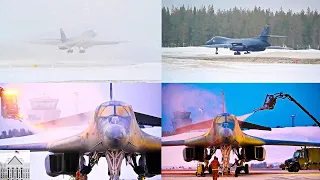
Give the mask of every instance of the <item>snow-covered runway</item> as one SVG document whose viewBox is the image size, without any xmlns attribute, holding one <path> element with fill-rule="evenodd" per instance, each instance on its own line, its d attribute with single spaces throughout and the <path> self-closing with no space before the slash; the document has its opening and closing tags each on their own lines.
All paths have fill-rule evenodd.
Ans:
<svg viewBox="0 0 320 180">
<path fill-rule="evenodd" d="M 220 49 L 218 55 L 215 55 L 213 48 L 193 47 L 187 47 L 183 48 L 163 48 L 163 81 L 166 82 L 320 82 L 320 51 L 314 50 L 301 50 L 297 51 L 289 50 L 268 50 L 261 52 L 254 52 L 250 54 L 238 56 L 234 56 L 232 51 L 225 49 Z"/>
</svg>

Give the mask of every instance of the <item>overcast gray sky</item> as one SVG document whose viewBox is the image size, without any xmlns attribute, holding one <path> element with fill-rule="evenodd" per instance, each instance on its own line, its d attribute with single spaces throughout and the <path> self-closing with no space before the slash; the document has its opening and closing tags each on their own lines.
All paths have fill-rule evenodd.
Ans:
<svg viewBox="0 0 320 180">
<path fill-rule="evenodd" d="M 77 35 L 88 29 L 91 29 L 97 32 L 99 39 L 106 40 L 127 40 L 160 45 L 161 39 L 161 0 L 154 1 L 146 0 L 97 0 L 93 1 L 85 0 L 45 0 L 30 0 L 26 1 L 12 0 L 0 0 L 0 25 L 1 27 L 0 40 L 32 40 L 42 38 L 60 38 L 59 29 L 63 28 L 67 36 Z"/>
<path fill-rule="evenodd" d="M 177 6 L 182 6 L 183 4 L 187 6 L 195 6 L 200 7 L 203 5 L 207 6 L 209 5 L 213 5 L 217 8 L 224 9 L 229 9 L 235 7 L 239 7 L 252 9 L 256 6 L 260 6 L 260 7 L 265 9 L 269 8 L 273 11 L 279 10 L 281 6 L 282 7 L 284 11 L 288 11 L 290 9 L 294 12 L 300 12 L 302 8 L 306 10 L 309 7 L 313 10 L 317 9 L 318 10 L 320 9 L 320 5 L 319 0 L 262 0 L 230 0 L 226 1 L 222 0 L 162 0 L 163 6 L 170 7 L 170 9 L 172 5 Z"/>
</svg>

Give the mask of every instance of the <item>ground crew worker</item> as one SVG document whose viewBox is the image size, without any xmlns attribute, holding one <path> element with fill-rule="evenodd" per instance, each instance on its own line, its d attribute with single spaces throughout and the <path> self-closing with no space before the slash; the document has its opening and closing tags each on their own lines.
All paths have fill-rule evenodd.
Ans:
<svg viewBox="0 0 320 180">
<path fill-rule="evenodd" d="M 212 169 L 212 174 L 213 180 L 217 180 L 218 176 L 218 168 L 220 165 L 220 164 L 217 157 L 215 155 L 214 159 L 210 164 L 210 165 Z"/>
<path fill-rule="evenodd" d="M 81 177 L 79 176 L 81 176 L 80 171 L 77 171 L 76 174 L 76 178 L 74 179 L 79 180 L 80 180 Z"/>
</svg>

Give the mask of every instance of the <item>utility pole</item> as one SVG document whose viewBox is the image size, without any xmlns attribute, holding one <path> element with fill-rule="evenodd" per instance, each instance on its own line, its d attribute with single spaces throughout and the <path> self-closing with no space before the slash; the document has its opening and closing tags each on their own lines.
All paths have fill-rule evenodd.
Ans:
<svg viewBox="0 0 320 180">
<path fill-rule="evenodd" d="M 292 116 L 291 114 L 292 120 L 292 127 L 294 127 L 294 120 L 296 116 L 294 113 Z"/>
</svg>

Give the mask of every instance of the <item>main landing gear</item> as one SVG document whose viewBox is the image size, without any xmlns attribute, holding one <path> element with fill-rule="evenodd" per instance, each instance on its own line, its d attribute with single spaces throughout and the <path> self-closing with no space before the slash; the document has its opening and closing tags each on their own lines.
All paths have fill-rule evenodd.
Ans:
<svg viewBox="0 0 320 180">
<path fill-rule="evenodd" d="M 142 154 L 137 164 L 137 161 L 138 155 L 136 154 L 128 154 L 126 157 L 126 162 L 130 164 L 135 172 L 138 176 L 138 180 L 145 180 L 147 168 L 146 170 L 146 160 L 144 155 Z"/>
<path fill-rule="evenodd" d="M 249 53 L 251 52 L 248 51 L 244 52 L 244 54 L 251 54 Z"/>
<path fill-rule="evenodd" d="M 85 165 L 85 160 L 83 156 L 80 156 L 79 159 L 79 168 L 80 176 L 82 176 L 83 177 L 88 175 L 91 171 L 94 165 L 98 163 L 99 159 L 102 156 L 96 152 L 89 155 L 89 161 L 88 165 Z"/>
<path fill-rule="evenodd" d="M 237 160 L 234 164 L 238 165 L 237 166 L 235 172 L 235 177 L 239 177 L 238 176 L 239 173 L 240 175 L 241 171 L 244 171 L 244 174 L 249 174 L 249 169 L 248 164 L 245 164 L 245 160 L 246 158 L 243 147 L 241 150 L 241 152 L 239 152 L 239 148 L 236 148 L 234 151 L 238 158 L 238 161 Z M 240 162 L 239 164 L 238 162 L 239 160 Z"/>
<path fill-rule="evenodd" d="M 234 55 L 240 55 L 242 54 L 238 51 L 234 52 Z"/>
<path fill-rule="evenodd" d="M 73 53 L 73 49 L 69 49 L 68 48 L 67 53 Z"/>
</svg>

